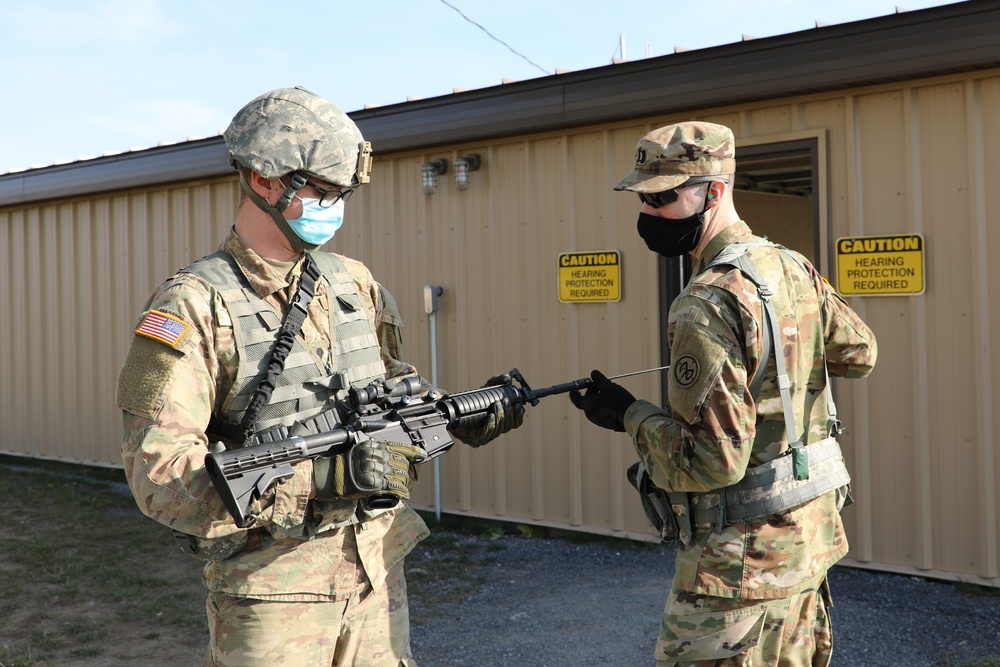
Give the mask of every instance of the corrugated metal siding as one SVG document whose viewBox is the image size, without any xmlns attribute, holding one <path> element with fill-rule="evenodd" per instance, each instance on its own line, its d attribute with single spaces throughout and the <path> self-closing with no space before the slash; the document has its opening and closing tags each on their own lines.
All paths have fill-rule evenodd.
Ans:
<svg viewBox="0 0 1000 667">
<path fill-rule="evenodd" d="M 927 292 L 922 296 L 850 299 L 880 336 L 880 364 L 869 381 L 836 383 L 842 417 L 850 430 L 842 441 L 854 478 L 857 503 L 846 511 L 853 560 L 869 566 L 1000 584 L 997 487 L 1000 469 L 993 443 L 999 426 L 992 382 L 1000 367 L 990 348 L 1000 321 L 1000 297 L 988 275 L 989 258 L 999 256 L 997 189 L 987 180 L 1000 161 L 1000 72 L 991 71 L 689 113 L 733 127 L 740 145 L 809 136 L 817 138 L 820 157 L 820 266 L 833 277 L 833 241 L 840 236 L 922 232 L 927 240 Z M 450 390 L 466 389 L 516 365 L 533 385 L 544 386 L 587 375 L 595 366 L 610 374 L 642 369 L 659 363 L 656 260 L 634 232 L 635 199 L 609 189 L 629 168 L 637 136 L 680 117 L 675 115 L 378 156 L 373 184 L 353 199 L 334 249 L 365 261 L 398 299 L 406 322 L 405 341 L 411 360 L 429 374 L 429 324 L 421 303 L 424 284 L 444 286 L 438 322 L 439 384 Z M 174 270 L 215 247 L 233 218 L 238 189 L 231 178 L 0 211 L 0 240 L 8 289 L 0 310 L 0 368 L 0 450 L 117 465 L 119 420 L 113 404 L 114 380 L 135 318 L 148 292 Z M 559 396 L 528 409 L 525 427 L 480 451 L 461 446 L 441 459 L 444 510 L 607 533 L 648 536 L 648 528 L 622 472 L 635 457 L 626 438 L 592 427 Z M 619 249 L 623 258 L 623 300 L 609 304 L 560 304 L 556 294 L 556 260 L 561 251 Z M 468 191 L 458 193 L 449 172 L 433 197 L 420 191 L 419 164 L 427 159 L 462 155 L 481 152 L 485 161 Z M 634 394 L 658 401 L 658 378 L 649 375 L 625 381 Z M 431 469 L 426 465 L 415 499 L 427 507 L 434 501 Z"/>
<path fill-rule="evenodd" d="M 114 401 L 116 377 L 129 344 L 131 330 L 149 293 L 168 276 L 197 257 L 212 251 L 233 221 L 238 187 L 233 178 L 176 185 L 161 189 L 110 194 L 0 211 L 0 238 L 5 288 L 0 315 L 0 365 L 4 376 L 0 386 L 0 451 L 120 467 L 121 418 Z"/>
</svg>

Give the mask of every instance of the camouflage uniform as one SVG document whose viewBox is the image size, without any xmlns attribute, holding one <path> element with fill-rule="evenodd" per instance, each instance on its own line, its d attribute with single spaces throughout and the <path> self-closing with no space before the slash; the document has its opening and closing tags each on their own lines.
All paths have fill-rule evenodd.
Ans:
<svg viewBox="0 0 1000 667">
<path fill-rule="evenodd" d="M 773 358 L 764 360 L 763 310 L 756 286 L 731 265 L 704 268 L 730 244 L 755 238 L 743 221 L 724 229 L 708 243 L 695 276 L 670 307 L 667 333 L 671 356 L 667 410 L 639 399 L 624 413 L 624 425 L 654 483 L 666 491 L 709 492 L 740 482 L 748 469 L 783 455 L 789 448 Z M 696 530 L 691 543 L 678 549 L 675 574 L 655 652 L 658 665 L 759 665 L 828 663 L 832 643 L 825 592 L 826 571 L 847 553 L 848 547 L 840 515 L 846 489 L 834 490 L 779 515 Z M 747 253 L 772 290 L 789 379 L 796 423 L 809 444 L 829 436 L 823 356 L 832 375 L 854 378 L 868 376 L 878 353 L 873 332 L 802 256 L 763 245 Z M 691 123 L 710 135 L 711 163 L 703 173 L 695 163 L 679 170 L 639 164 L 619 188 L 653 193 L 674 187 L 694 173 L 726 174 L 716 164 L 734 157 L 729 128 Z M 761 363 L 768 364 L 763 387 L 756 403 L 747 385 Z M 655 142 L 640 142 L 637 159 L 658 150 Z M 690 147 L 674 151 L 672 158 L 685 163 Z"/>
<path fill-rule="evenodd" d="M 249 532 L 238 529 L 217 496 L 203 467 L 209 443 L 205 432 L 211 413 L 236 379 L 237 362 L 230 316 L 217 290 L 193 273 L 178 273 L 152 294 L 140 323 L 150 311 L 164 312 L 188 326 L 174 345 L 136 334 L 119 379 L 118 403 L 124 412 L 123 460 L 130 485 L 140 508 L 150 517 L 184 534 L 246 544 L 234 557 L 207 562 L 203 578 L 210 592 L 208 604 L 214 651 L 205 664 L 273 664 L 261 643 L 269 642 L 308 664 L 335 664 L 324 657 L 324 663 L 312 663 L 294 647 L 297 641 L 319 651 L 324 645 L 332 657 L 341 623 L 323 628 L 321 642 L 312 624 L 299 625 L 297 619 L 320 613 L 341 619 L 347 611 L 375 607 L 366 631 L 374 624 L 375 643 L 348 647 L 361 657 L 336 664 L 411 665 L 401 560 L 428 531 L 416 512 L 403 504 L 399 509 L 366 514 L 353 501 L 318 519 L 315 501 L 308 502 L 313 483 L 311 460 L 296 464 L 294 477 L 268 490 L 259 502 L 260 520 Z M 301 274 L 302 259 L 285 263 L 261 259 L 232 231 L 220 249 L 233 257 L 254 291 L 280 313 L 285 313 Z M 399 317 L 392 302 L 361 263 L 340 257 L 354 280 L 372 325 L 378 335 L 387 378 L 415 372 L 412 366 L 400 361 Z M 329 312 L 331 295 L 324 280 L 319 280 L 300 336 L 319 359 L 329 359 L 332 347 Z M 266 617 L 263 609 L 276 606 L 289 630 L 277 636 L 264 630 L 255 640 L 248 618 Z M 319 533 L 307 539 L 305 527 L 310 521 Z M 303 605 L 268 606 L 264 602 L 311 603 Z M 324 613 L 315 602 L 334 602 Z M 233 618 L 243 626 L 237 634 Z"/>
<path fill-rule="evenodd" d="M 211 484 L 204 459 L 217 438 L 241 445 L 248 434 L 295 426 L 314 433 L 330 425 L 322 413 L 351 386 L 414 374 L 414 368 L 401 360 L 400 317 L 394 301 L 362 264 L 342 256 L 316 252 L 342 224 L 344 204 L 353 191 L 370 180 L 371 147 L 353 121 L 336 106 L 304 88 L 279 88 L 252 99 L 235 116 L 223 135 L 243 191 L 236 223 L 220 250 L 181 270 L 155 291 L 146 305 L 119 378 L 117 402 L 124 414 L 123 460 L 133 495 L 144 514 L 174 529 L 184 545 L 209 561 L 204 568 L 211 646 L 205 665 L 292 664 L 389 666 L 412 665 L 403 558 L 429 531 L 409 506 L 369 511 L 365 502 L 374 489 L 404 500 L 423 452 L 416 444 L 369 441 L 351 453 L 296 464 L 293 476 L 267 489 L 247 510 L 258 518 L 249 530 L 238 529 Z M 498 398 L 483 416 L 449 426 L 450 435 L 478 447 L 523 423 L 524 407 Z M 317 267 L 320 273 L 300 331 L 294 337 L 280 327 L 292 304 Z M 261 386 L 274 389 L 264 409 L 253 409 Z M 281 373 L 268 372 L 277 368 L 270 350 L 286 350 Z M 487 384 L 510 380 L 500 375 Z"/>
</svg>

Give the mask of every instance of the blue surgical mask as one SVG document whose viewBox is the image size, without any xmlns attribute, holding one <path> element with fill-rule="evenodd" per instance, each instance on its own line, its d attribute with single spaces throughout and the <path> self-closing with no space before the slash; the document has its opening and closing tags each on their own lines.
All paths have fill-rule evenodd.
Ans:
<svg viewBox="0 0 1000 667">
<path fill-rule="evenodd" d="M 302 207 L 301 217 L 288 221 L 289 225 L 298 237 L 307 243 L 320 246 L 331 240 L 343 223 L 344 211 L 344 202 L 341 200 L 326 208 L 319 206 L 319 199 L 301 197 Z"/>
</svg>

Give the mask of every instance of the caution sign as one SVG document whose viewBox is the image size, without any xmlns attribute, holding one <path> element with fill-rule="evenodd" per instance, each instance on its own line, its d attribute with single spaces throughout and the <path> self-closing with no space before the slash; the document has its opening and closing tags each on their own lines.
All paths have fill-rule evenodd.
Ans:
<svg viewBox="0 0 1000 667">
<path fill-rule="evenodd" d="M 559 301 L 564 302 L 588 302 L 619 301 L 621 297 L 621 253 L 614 250 L 603 251 L 568 253 L 560 254 L 558 260 L 559 290 Z"/>
<path fill-rule="evenodd" d="M 845 295 L 921 295 L 925 289 L 925 269 L 924 238 L 918 234 L 893 236 L 841 237 L 836 243 L 838 290 Z"/>
</svg>

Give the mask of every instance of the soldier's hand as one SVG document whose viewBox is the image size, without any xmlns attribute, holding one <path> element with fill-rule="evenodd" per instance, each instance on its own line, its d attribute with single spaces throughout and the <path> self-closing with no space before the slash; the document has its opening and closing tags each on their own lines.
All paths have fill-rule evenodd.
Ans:
<svg viewBox="0 0 1000 667">
<path fill-rule="evenodd" d="M 382 442 L 367 440 L 352 446 L 349 450 L 331 457 L 320 457 L 313 462 L 314 479 L 316 487 L 316 497 L 322 500 L 355 499 L 376 496 L 385 496 L 402 500 L 409 497 L 411 463 L 419 463 L 427 457 L 421 448 L 408 443 Z"/>
<path fill-rule="evenodd" d="M 620 432 L 625 432 L 624 419 L 625 412 L 636 400 L 628 390 L 610 380 L 599 371 L 594 369 L 591 374 L 592 384 L 582 395 L 579 390 L 572 390 L 569 396 L 573 405 L 583 411 L 589 421 L 601 427 Z"/>
<path fill-rule="evenodd" d="M 513 405 L 507 398 L 495 401 L 490 407 L 487 414 L 461 418 L 458 423 L 450 427 L 450 433 L 456 438 L 464 443 L 473 447 L 479 447 L 484 445 L 503 434 L 521 426 L 523 422 L 524 412 L 523 405 Z M 490 378 L 482 387 L 498 386 L 511 383 L 511 378 L 509 374 L 501 374 Z"/>
</svg>

